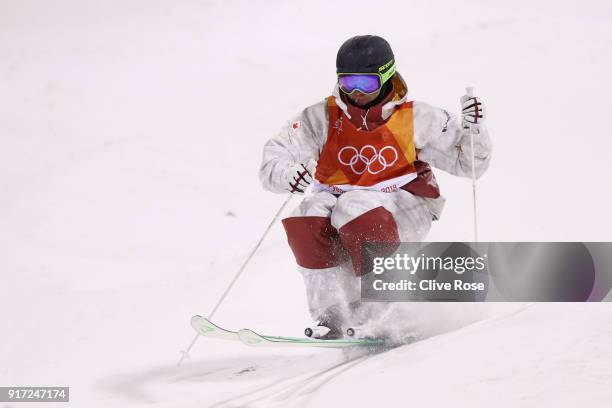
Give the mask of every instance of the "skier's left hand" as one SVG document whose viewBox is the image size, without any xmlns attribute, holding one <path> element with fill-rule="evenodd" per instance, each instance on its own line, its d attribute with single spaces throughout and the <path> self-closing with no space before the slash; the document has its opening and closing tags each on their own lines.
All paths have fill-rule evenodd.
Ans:
<svg viewBox="0 0 612 408">
<path fill-rule="evenodd" d="M 463 128 L 470 128 L 474 127 L 477 128 L 484 122 L 486 115 L 485 106 L 480 97 L 465 95 L 461 98 L 462 108 L 462 124 Z"/>
</svg>

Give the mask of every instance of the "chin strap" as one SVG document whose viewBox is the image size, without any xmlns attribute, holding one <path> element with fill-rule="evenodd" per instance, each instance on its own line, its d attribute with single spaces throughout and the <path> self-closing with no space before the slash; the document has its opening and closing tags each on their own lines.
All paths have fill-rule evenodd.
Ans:
<svg viewBox="0 0 612 408">
<path fill-rule="evenodd" d="M 369 113 L 369 109 L 367 109 L 364 115 L 361 115 L 362 121 L 362 127 L 366 128 L 365 129 L 365 130 L 369 130 L 367 123 L 367 114 Z"/>
</svg>

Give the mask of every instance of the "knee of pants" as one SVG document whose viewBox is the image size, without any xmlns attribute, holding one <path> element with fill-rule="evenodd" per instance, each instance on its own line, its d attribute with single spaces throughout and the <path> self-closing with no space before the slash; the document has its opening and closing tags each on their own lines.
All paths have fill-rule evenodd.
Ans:
<svg viewBox="0 0 612 408">
<path fill-rule="evenodd" d="M 342 228 L 345 224 L 362 215 L 369 211 L 381 206 L 392 212 L 393 208 L 392 202 L 387 194 L 375 191 L 363 190 L 355 190 L 344 193 L 337 199 L 336 204 L 332 212 L 332 224 L 338 229 Z"/>
<path fill-rule="evenodd" d="M 330 193 L 326 192 L 319 192 L 304 198 L 299 205 L 293 211 L 291 215 L 293 217 L 315 216 L 322 217 L 330 217 L 333 209 L 338 199 Z"/>
<path fill-rule="evenodd" d="M 397 224 L 391 211 L 381 205 L 385 198 L 374 192 L 368 192 L 373 194 L 352 194 L 343 200 L 344 194 L 339 198 L 332 217 L 337 215 L 345 219 L 335 225 L 341 225 L 338 229 L 342 244 L 350 256 L 356 276 L 360 276 L 370 272 L 374 257 L 387 256 L 396 250 L 400 242 Z"/>
<path fill-rule="evenodd" d="M 348 259 L 346 252 L 342 245 L 337 230 L 332 226 L 330 217 L 306 216 L 298 216 L 284 219 L 282 222 L 285 229 L 289 245 L 299 266 L 308 269 L 323 269 L 337 266 Z"/>
</svg>

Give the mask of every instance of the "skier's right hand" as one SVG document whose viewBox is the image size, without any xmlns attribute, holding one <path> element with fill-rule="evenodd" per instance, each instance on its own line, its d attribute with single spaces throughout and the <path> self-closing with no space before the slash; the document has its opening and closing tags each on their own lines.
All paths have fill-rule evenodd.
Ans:
<svg viewBox="0 0 612 408">
<path fill-rule="evenodd" d="M 312 183 L 317 162 L 312 159 L 305 163 L 297 163 L 290 167 L 285 171 L 284 178 L 287 187 L 286 188 L 291 194 L 303 194 L 310 184 Z"/>
</svg>

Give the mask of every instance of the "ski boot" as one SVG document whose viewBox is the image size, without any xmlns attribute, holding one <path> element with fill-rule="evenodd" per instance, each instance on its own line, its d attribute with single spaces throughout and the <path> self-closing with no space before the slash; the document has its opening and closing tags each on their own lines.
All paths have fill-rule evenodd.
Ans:
<svg viewBox="0 0 612 408">
<path fill-rule="evenodd" d="M 340 309 L 342 309 L 340 305 L 336 305 L 327 309 L 319 318 L 314 326 L 305 328 L 305 335 L 309 337 L 326 340 L 339 339 L 343 338 L 345 333 L 343 328 L 343 324 L 345 321 L 344 316 Z"/>
</svg>

